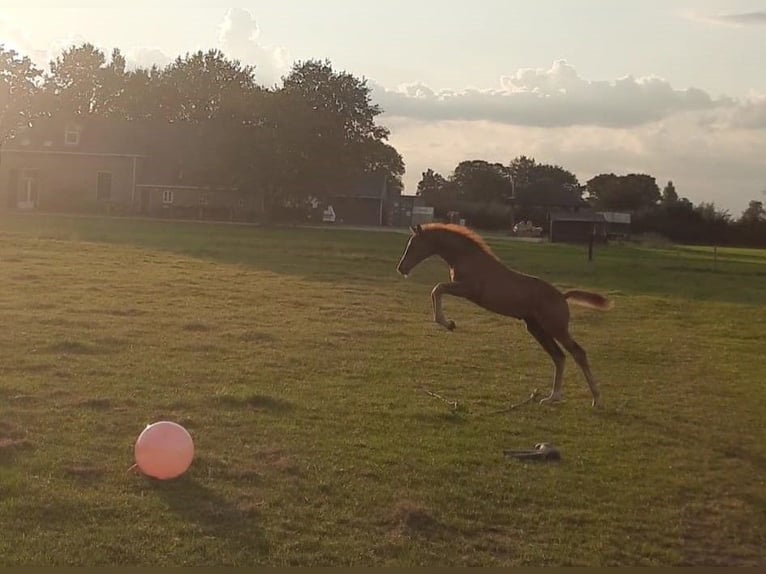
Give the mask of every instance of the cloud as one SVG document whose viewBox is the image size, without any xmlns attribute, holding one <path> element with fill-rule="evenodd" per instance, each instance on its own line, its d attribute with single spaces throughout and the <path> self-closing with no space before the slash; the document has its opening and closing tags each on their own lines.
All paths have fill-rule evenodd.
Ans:
<svg viewBox="0 0 766 574">
<path fill-rule="evenodd" d="M 731 117 L 731 125 L 736 128 L 757 129 L 766 129 L 766 96 L 754 96 L 735 108 Z"/>
<path fill-rule="evenodd" d="M 751 12 L 733 13 L 713 15 L 694 12 L 687 12 L 682 16 L 692 21 L 720 26 L 737 27 L 749 26 L 766 25 L 766 11 L 753 11 Z"/>
<path fill-rule="evenodd" d="M 278 83 L 289 70 L 291 63 L 290 55 L 287 48 L 268 46 L 259 43 L 260 30 L 254 17 L 249 11 L 239 8 L 232 8 L 228 12 L 220 28 L 219 41 L 219 47 L 229 57 L 236 58 L 246 64 L 254 65 L 256 79 L 263 85 L 271 86 Z"/>
<path fill-rule="evenodd" d="M 510 76 L 503 76 L 497 89 L 467 89 L 459 91 L 436 91 L 423 84 L 405 85 L 393 90 L 373 84 L 374 98 L 388 115 L 436 121 L 452 120 L 469 121 L 483 120 L 515 125 L 550 127 L 585 125 L 624 127 L 640 125 L 659 120 L 678 112 L 710 110 L 730 105 L 731 101 L 725 98 L 714 99 L 704 91 L 695 88 L 675 89 L 667 81 L 657 77 L 638 78 L 626 76 L 613 81 L 596 81 L 583 79 L 567 61 L 558 60 L 548 69 L 522 69 Z"/>
<path fill-rule="evenodd" d="M 135 47 L 126 51 L 125 56 L 126 60 L 126 64 L 129 69 L 142 68 L 150 68 L 155 65 L 162 68 L 171 63 L 171 58 L 158 48 L 146 47 Z"/>
<path fill-rule="evenodd" d="M 48 62 L 50 54 L 46 51 L 37 49 L 33 46 L 23 31 L 17 27 L 0 18 L 0 44 L 9 50 L 14 50 L 21 55 L 29 57 L 37 67 L 45 66 Z"/>
<path fill-rule="evenodd" d="M 766 25 L 766 11 L 752 11 L 754 12 L 736 13 L 726 14 L 710 17 L 711 21 L 727 24 L 731 24 L 740 26 L 749 25 Z"/>
</svg>

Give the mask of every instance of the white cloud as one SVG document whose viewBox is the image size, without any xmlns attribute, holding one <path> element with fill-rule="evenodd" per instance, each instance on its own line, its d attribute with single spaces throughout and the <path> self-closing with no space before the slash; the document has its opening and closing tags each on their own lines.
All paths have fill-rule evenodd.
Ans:
<svg viewBox="0 0 766 574">
<path fill-rule="evenodd" d="M 246 64 L 254 65 L 256 79 L 263 85 L 270 86 L 279 83 L 281 79 L 289 70 L 291 63 L 290 54 L 286 48 L 262 45 L 259 41 L 260 31 L 254 16 L 246 10 L 239 8 L 232 8 L 228 12 L 220 28 L 219 41 L 219 48 L 229 57 L 236 58 Z"/>
<path fill-rule="evenodd" d="M 724 98 L 714 99 L 703 91 L 695 88 L 675 89 L 665 80 L 655 77 L 638 78 L 628 76 L 612 81 L 594 81 L 581 78 L 573 67 L 560 59 L 547 69 L 521 69 L 514 74 L 501 78 L 499 89 L 472 89 L 437 92 L 422 84 L 404 85 L 393 91 L 373 84 L 375 99 L 387 114 L 427 120 L 484 120 L 516 125 L 551 127 L 577 125 L 593 125 L 620 127 L 639 125 L 658 120 L 680 112 L 695 110 L 710 110 L 731 105 L 731 100 Z"/>
<path fill-rule="evenodd" d="M 735 108 L 731 118 L 731 122 L 734 127 L 740 128 L 761 129 L 766 130 L 766 95 L 761 95 L 755 94 Z"/>
<path fill-rule="evenodd" d="M 751 12 L 733 13 L 714 15 L 706 15 L 694 13 L 687 14 L 688 19 L 704 23 L 739 27 L 744 26 L 749 26 L 766 25 L 766 11 L 753 11 Z"/>
<path fill-rule="evenodd" d="M 0 45 L 4 45 L 6 49 L 14 50 L 21 55 L 29 57 L 38 68 L 46 67 L 51 55 L 50 51 L 37 49 L 29 40 L 22 30 L 0 18 Z"/>
<path fill-rule="evenodd" d="M 171 63 L 171 58 L 158 48 L 146 47 L 134 47 L 127 50 L 125 54 L 126 61 L 126 65 L 129 69 L 142 68 L 150 68 L 155 65 L 161 68 L 166 66 Z"/>
</svg>

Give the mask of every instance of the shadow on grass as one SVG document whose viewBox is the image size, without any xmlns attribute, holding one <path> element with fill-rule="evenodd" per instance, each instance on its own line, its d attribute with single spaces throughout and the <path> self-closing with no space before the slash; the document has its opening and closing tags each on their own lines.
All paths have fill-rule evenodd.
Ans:
<svg viewBox="0 0 766 574">
<path fill-rule="evenodd" d="M 146 478 L 151 483 L 151 488 L 167 505 L 169 509 L 187 521 L 197 525 L 205 535 L 224 540 L 232 549 L 231 555 L 235 558 L 238 554 L 247 556 L 251 561 L 253 555 L 264 556 L 268 553 L 269 547 L 265 534 L 261 526 L 259 513 L 251 507 L 237 505 L 214 491 L 189 474 L 172 481 L 159 481 Z"/>
<path fill-rule="evenodd" d="M 347 229 L 239 226 L 183 221 L 155 221 L 27 214 L 13 214 L 0 217 L 0 229 L 17 232 L 33 237 L 51 236 L 71 241 L 86 241 L 133 246 L 170 252 L 204 260 L 245 265 L 257 269 L 329 284 L 379 284 L 382 280 L 398 286 L 395 266 L 407 241 L 407 234 Z M 763 284 L 764 267 L 761 256 L 744 261 L 742 255 L 721 253 L 714 271 L 712 255 L 699 250 L 689 251 L 682 247 L 661 251 L 628 246 L 607 246 L 597 249 L 594 261 L 587 264 L 587 247 L 561 244 L 531 244 L 489 238 L 492 248 L 506 265 L 557 284 L 565 283 L 604 291 L 750 304 L 766 303 L 766 289 Z M 409 283 L 431 285 L 435 279 L 444 280 L 444 265 L 427 265 L 415 274 Z"/>
<path fill-rule="evenodd" d="M 710 450 L 723 458 L 734 459 L 748 464 L 761 473 L 766 472 L 766 456 L 749 448 L 742 443 L 724 439 L 717 438 L 715 442 L 709 442 L 700 436 L 696 428 L 692 423 L 685 423 L 682 417 L 677 417 L 671 420 L 659 419 L 643 413 L 620 410 L 605 410 L 596 412 L 602 419 L 623 424 L 636 424 L 645 429 L 651 429 L 657 432 L 657 436 L 664 437 L 665 441 L 689 445 L 692 450 L 694 445 Z"/>
<path fill-rule="evenodd" d="M 284 399 L 258 394 L 243 396 L 237 396 L 229 394 L 222 394 L 215 398 L 220 405 L 231 408 L 241 408 L 278 413 L 282 413 L 291 411 L 295 408 L 293 403 Z"/>
</svg>

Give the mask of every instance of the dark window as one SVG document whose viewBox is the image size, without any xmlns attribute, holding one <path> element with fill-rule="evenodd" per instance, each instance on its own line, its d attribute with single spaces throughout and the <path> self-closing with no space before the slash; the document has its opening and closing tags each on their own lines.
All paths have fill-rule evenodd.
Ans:
<svg viewBox="0 0 766 574">
<path fill-rule="evenodd" d="M 98 172 L 97 197 L 98 200 L 109 200 L 111 196 L 112 178 L 112 174 L 108 172 Z"/>
</svg>

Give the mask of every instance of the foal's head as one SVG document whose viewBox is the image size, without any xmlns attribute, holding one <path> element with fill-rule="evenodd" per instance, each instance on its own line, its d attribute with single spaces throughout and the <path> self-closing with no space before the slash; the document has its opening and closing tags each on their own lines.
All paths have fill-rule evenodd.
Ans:
<svg viewBox="0 0 766 574">
<path fill-rule="evenodd" d="M 421 262 L 435 253 L 434 247 L 430 241 L 425 237 L 425 232 L 419 223 L 418 225 L 410 228 L 411 236 L 397 267 L 397 271 L 405 277 L 410 273 L 413 268 Z"/>
</svg>

